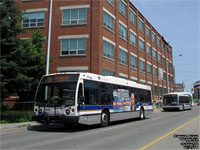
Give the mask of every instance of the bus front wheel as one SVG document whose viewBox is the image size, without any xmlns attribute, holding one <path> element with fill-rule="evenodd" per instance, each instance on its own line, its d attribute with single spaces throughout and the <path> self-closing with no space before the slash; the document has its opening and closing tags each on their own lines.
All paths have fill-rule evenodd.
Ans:
<svg viewBox="0 0 200 150">
<path fill-rule="evenodd" d="M 104 110 L 101 114 L 101 126 L 104 127 L 109 125 L 110 118 L 109 117 L 109 113 L 108 112 Z"/>
<path fill-rule="evenodd" d="M 140 110 L 140 118 L 141 120 L 145 119 L 145 115 L 144 110 L 142 107 Z"/>
</svg>

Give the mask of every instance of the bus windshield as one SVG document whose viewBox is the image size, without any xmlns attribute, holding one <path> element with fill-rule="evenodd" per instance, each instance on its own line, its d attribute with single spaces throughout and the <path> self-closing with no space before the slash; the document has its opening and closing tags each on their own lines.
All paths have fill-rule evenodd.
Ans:
<svg viewBox="0 0 200 150">
<path fill-rule="evenodd" d="M 59 106 L 63 105 L 67 106 L 71 106 L 75 105 L 75 97 L 77 82 L 77 80 L 67 80 L 69 81 L 63 80 L 62 82 L 59 78 L 58 80 L 57 75 L 56 77 L 52 77 L 51 76 L 49 80 L 48 77 L 43 78 L 38 88 L 35 99 L 37 105 L 54 106 Z M 64 78 L 66 79 L 66 77 Z"/>
<path fill-rule="evenodd" d="M 176 104 L 177 104 L 178 100 L 177 99 L 177 95 L 167 95 L 169 96 L 164 96 L 163 102 L 165 105 Z"/>
</svg>

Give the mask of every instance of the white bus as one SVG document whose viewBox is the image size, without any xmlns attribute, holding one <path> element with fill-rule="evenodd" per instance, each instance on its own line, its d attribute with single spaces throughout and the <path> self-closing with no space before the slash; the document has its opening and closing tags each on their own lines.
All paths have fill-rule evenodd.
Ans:
<svg viewBox="0 0 200 150">
<path fill-rule="evenodd" d="M 153 112 L 153 108 L 151 96 L 151 90 L 150 86 L 142 85 L 135 82 L 115 77 L 107 76 L 103 76 L 90 73 L 61 73 L 57 74 L 52 74 L 45 76 L 43 76 L 38 86 L 35 97 L 34 114 L 32 120 L 43 123 L 60 123 L 69 124 L 67 123 L 76 124 L 87 124 L 85 125 L 101 124 L 101 126 L 107 126 L 110 122 L 138 117 L 142 119 Z"/>
<path fill-rule="evenodd" d="M 163 110 L 176 109 L 183 110 L 188 109 L 192 109 L 192 105 L 193 97 L 191 93 L 185 92 L 177 92 L 173 93 L 170 93 L 163 95 Z"/>
</svg>

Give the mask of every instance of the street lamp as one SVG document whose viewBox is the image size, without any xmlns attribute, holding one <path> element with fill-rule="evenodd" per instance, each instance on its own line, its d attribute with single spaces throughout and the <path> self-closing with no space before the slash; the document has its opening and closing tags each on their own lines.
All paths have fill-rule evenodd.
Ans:
<svg viewBox="0 0 200 150">
<path fill-rule="evenodd" d="M 169 94 L 169 82 L 168 71 L 168 67 L 169 61 L 166 61 L 167 69 L 167 91 Z M 173 59 L 177 57 L 181 57 L 182 55 L 183 54 L 179 54 L 179 55 L 173 58 Z"/>
</svg>

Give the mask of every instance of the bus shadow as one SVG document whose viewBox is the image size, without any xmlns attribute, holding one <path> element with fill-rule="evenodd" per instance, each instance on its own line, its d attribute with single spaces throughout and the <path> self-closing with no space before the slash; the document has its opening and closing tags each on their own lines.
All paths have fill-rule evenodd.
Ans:
<svg viewBox="0 0 200 150">
<path fill-rule="evenodd" d="M 56 132 L 54 133 L 62 132 L 66 132 L 71 133 L 85 131 L 93 130 L 96 129 L 105 128 L 107 127 L 102 127 L 99 125 L 81 125 L 79 124 L 75 125 L 71 125 L 55 124 L 50 124 L 46 125 L 42 124 L 40 125 L 33 125 L 28 127 L 27 130 L 31 131 L 40 132 L 52 132 L 50 133 Z M 129 119 L 120 121 L 116 121 L 111 123 L 110 124 L 108 127 L 120 125 L 133 122 L 134 124 L 134 122 L 143 121 L 138 118 L 133 118 L 135 119 Z M 145 120 L 149 119 L 150 118 L 146 118 Z"/>
<path fill-rule="evenodd" d="M 186 110 L 182 110 L 176 109 L 173 109 L 169 110 L 162 110 L 162 112 L 179 112 L 188 111 Z"/>
</svg>

